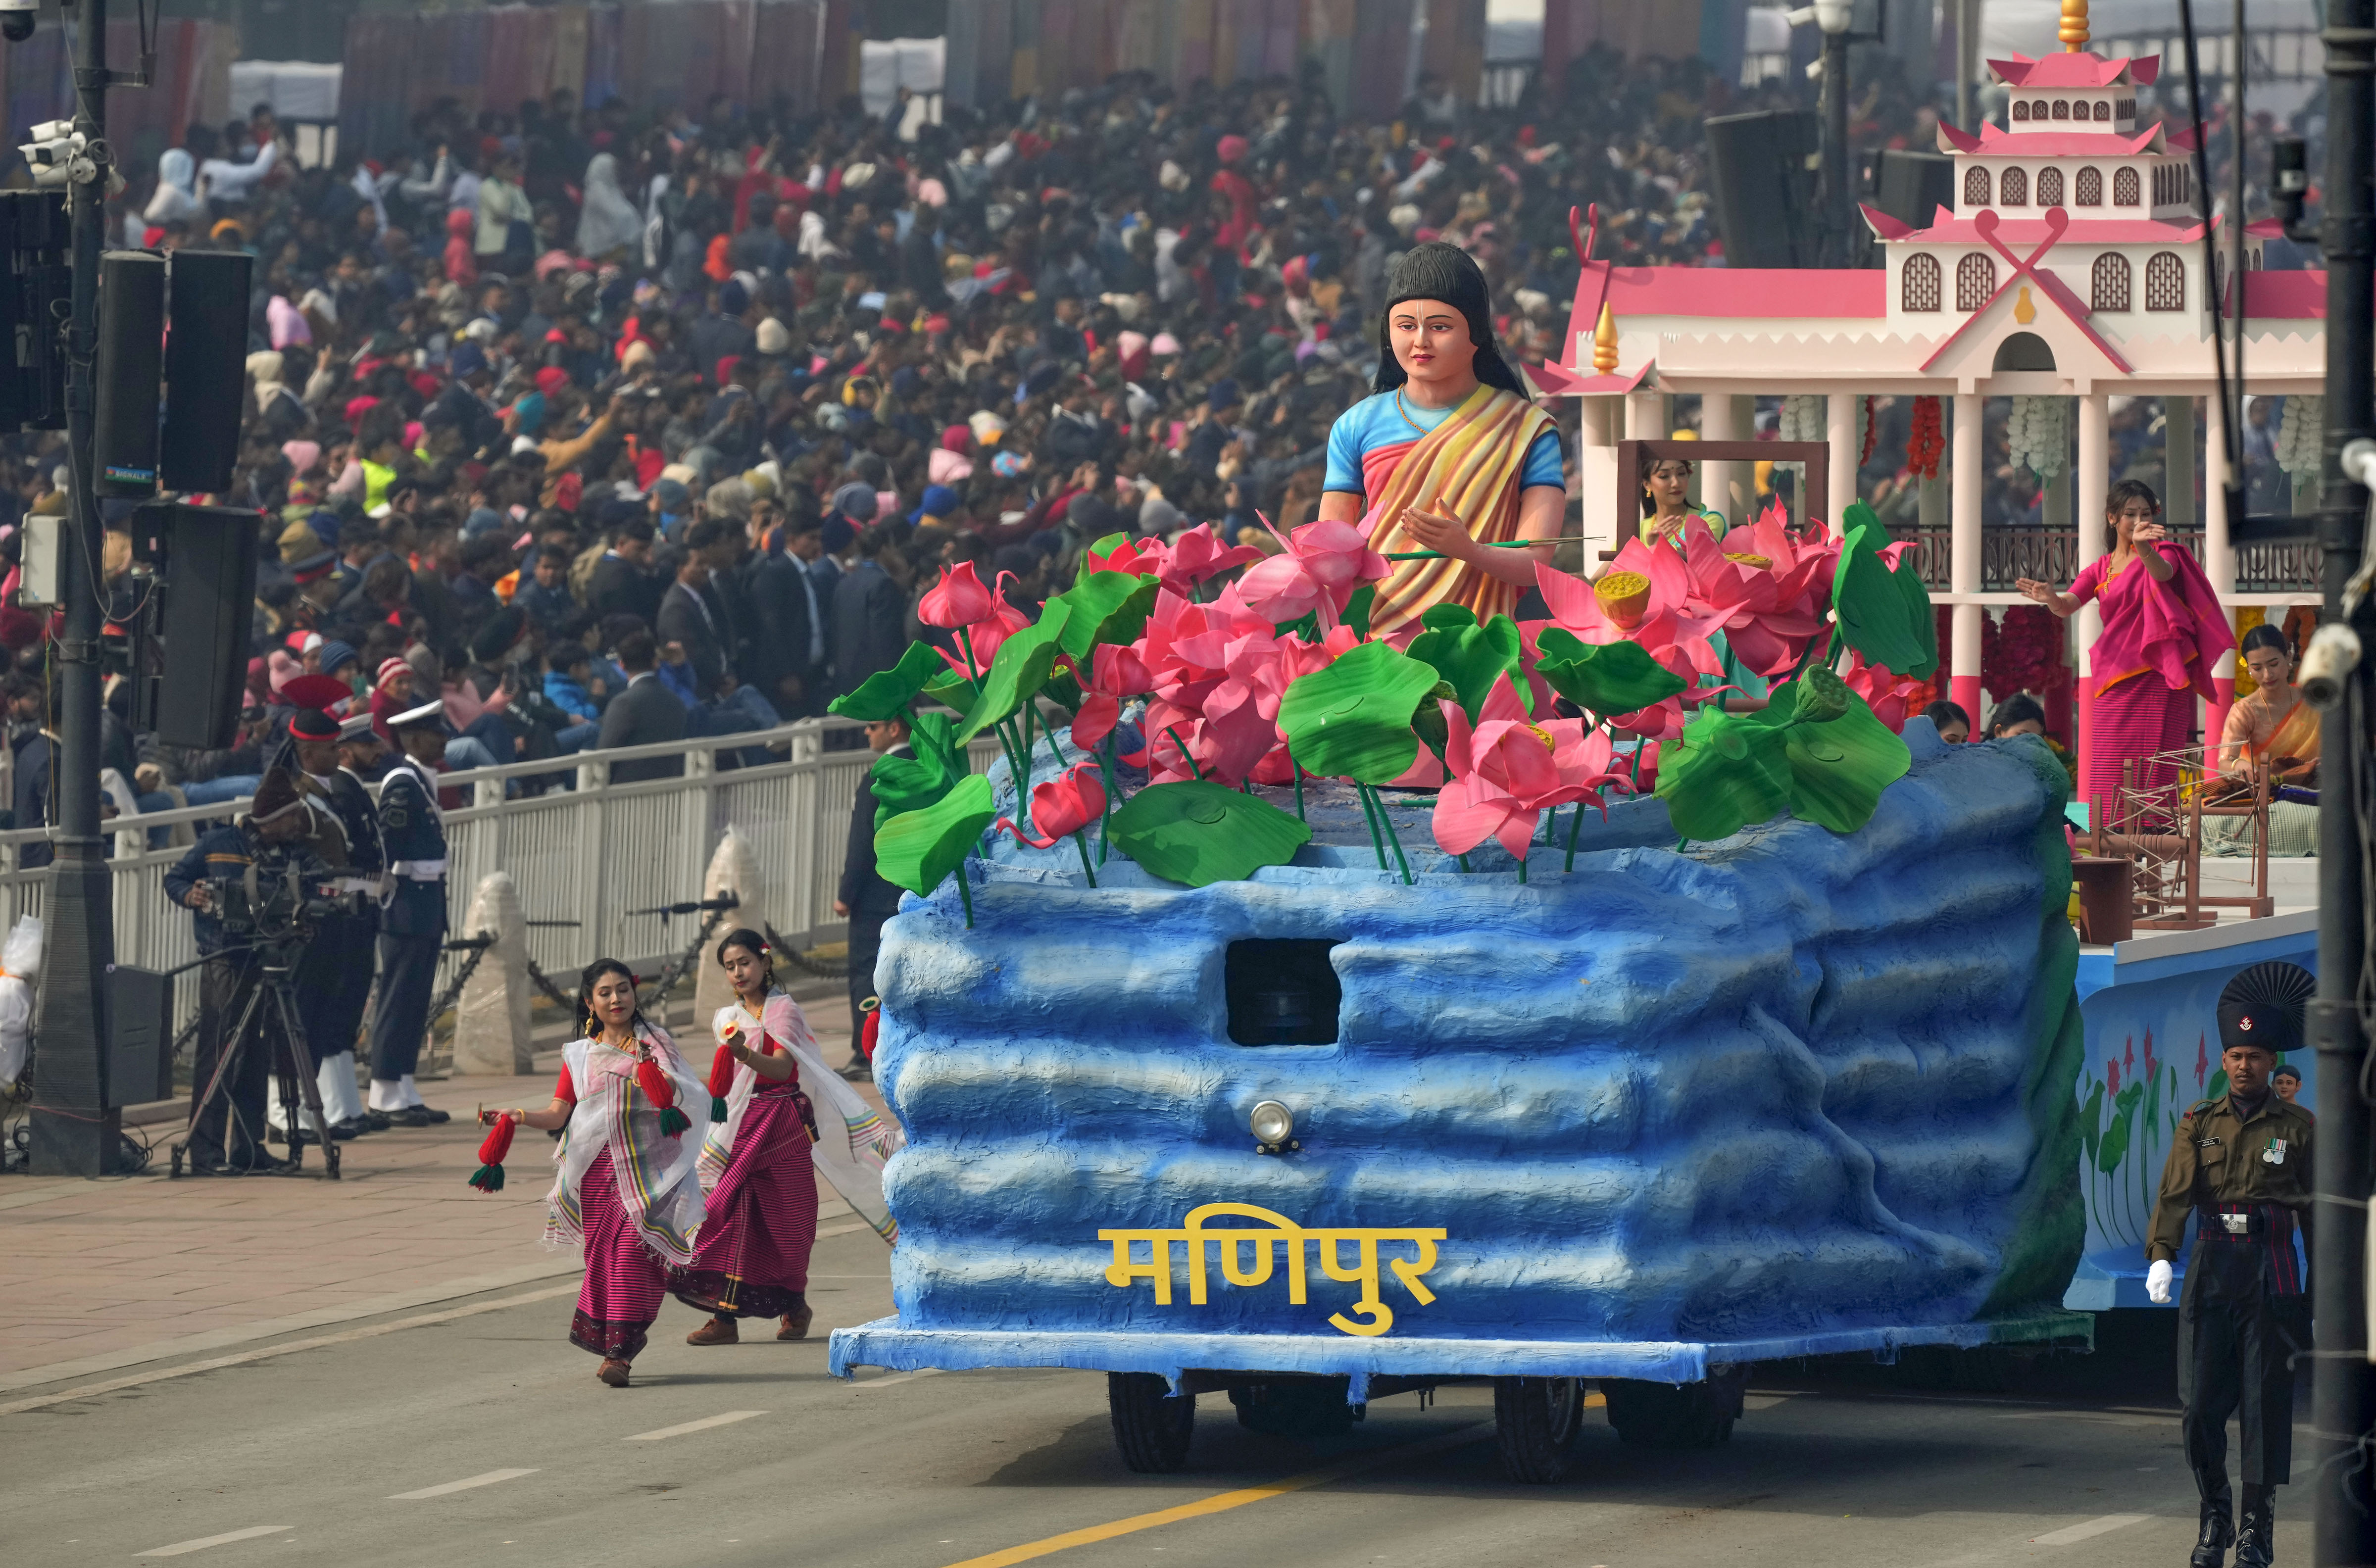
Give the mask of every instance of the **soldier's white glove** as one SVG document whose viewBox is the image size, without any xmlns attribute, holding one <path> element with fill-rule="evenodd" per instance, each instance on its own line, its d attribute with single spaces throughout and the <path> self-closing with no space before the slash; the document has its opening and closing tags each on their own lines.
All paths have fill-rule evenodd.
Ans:
<svg viewBox="0 0 2376 1568">
<path fill-rule="evenodd" d="M 2170 1261 L 2154 1261 L 2147 1273 L 2145 1289 L 2150 1301 L 2156 1305 L 2168 1305 L 2171 1300 L 2171 1288 L 2174 1271 Z"/>
</svg>

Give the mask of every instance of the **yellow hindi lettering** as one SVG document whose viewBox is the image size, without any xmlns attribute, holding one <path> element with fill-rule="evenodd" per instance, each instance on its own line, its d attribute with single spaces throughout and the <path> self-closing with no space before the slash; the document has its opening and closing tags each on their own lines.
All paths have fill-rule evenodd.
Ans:
<svg viewBox="0 0 2376 1568">
<path fill-rule="evenodd" d="M 1396 1316 L 1381 1297 L 1380 1266 L 1382 1260 L 1419 1305 L 1432 1304 L 1437 1298 L 1421 1278 L 1438 1264 L 1438 1245 L 1449 1233 L 1438 1228 L 1399 1228 L 1308 1229 L 1275 1211 L 1245 1203 L 1216 1202 L 1192 1209 L 1181 1229 L 1102 1229 L 1098 1236 L 1112 1246 L 1113 1262 L 1102 1271 L 1109 1285 L 1126 1289 L 1141 1278 L 1153 1283 L 1157 1306 L 1172 1305 L 1171 1246 L 1182 1242 L 1187 1253 L 1190 1305 L 1209 1304 L 1207 1244 L 1218 1249 L 1223 1278 L 1233 1287 L 1257 1288 L 1271 1280 L 1275 1246 L 1287 1253 L 1286 1276 L 1290 1305 L 1308 1305 L 1309 1247 L 1316 1245 L 1326 1277 L 1360 1287 L 1348 1313 L 1331 1314 L 1329 1324 L 1348 1336 L 1378 1336 L 1390 1331 Z M 1380 1258 L 1380 1247 L 1386 1243 L 1407 1243 L 1416 1255 Z M 1212 1224 L 1224 1217 L 1254 1222 L 1248 1225 Z M 1133 1255 L 1141 1241 L 1147 1245 L 1146 1262 Z M 1354 1247 L 1354 1262 L 1346 1264 L 1342 1248 Z"/>
</svg>

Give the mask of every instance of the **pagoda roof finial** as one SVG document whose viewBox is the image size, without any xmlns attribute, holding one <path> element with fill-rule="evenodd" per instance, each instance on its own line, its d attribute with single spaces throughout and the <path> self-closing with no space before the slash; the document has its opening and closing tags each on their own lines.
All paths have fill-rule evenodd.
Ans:
<svg viewBox="0 0 2376 1568">
<path fill-rule="evenodd" d="M 2087 0 L 2061 0 L 2061 24 L 2058 36 L 2066 53 L 2082 53 L 2090 40 L 2090 35 Z"/>
<path fill-rule="evenodd" d="M 1616 372 L 1619 362 L 1619 337 L 1612 308 L 1604 299 L 1593 338 L 1592 365 L 1596 374 L 1608 375 Z"/>
</svg>

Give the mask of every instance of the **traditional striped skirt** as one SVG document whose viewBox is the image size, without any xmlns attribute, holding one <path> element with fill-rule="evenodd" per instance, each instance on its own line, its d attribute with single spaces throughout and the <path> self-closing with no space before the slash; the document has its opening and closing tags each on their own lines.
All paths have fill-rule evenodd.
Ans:
<svg viewBox="0 0 2376 1568">
<path fill-rule="evenodd" d="M 802 1306 L 819 1209 L 810 1134 L 804 1123 L 802 1097 L 789 1086 L 754 1094 L 742 1116 L 727 1166 L 707 1195 L 706 1214 L 692 1265 L 671 1275 L 669 1287 L 680 1300 L 701 1310 L 736 1317 L 778 1318 Z"/>
<path fill-rule="evenodd" d="M 2109 819 L 2127 763 L 2136 762 L 2133 789 L 2167 789 L 2175 779 L 2170 765 L 2144 760 L 2187 746 L 2191 739 L 2198 701 L 2192 689 L 2172 690 L 2156 671 L 2149 670 L 2097 689 L 2093 704 L 2090 733 L 2082 765 L 2079 794 L 2091 804 L 2091 821 Z"/>
<path fill-rule="evenodd" d="M 631 1360 L 643 1348 L 668 1289 L 663 1265 L 644 1243 L 619 1195 L 610 1151 L 606 1148 L 595 1157 L 580 1185 L 585 1274 L 570 1333 L 571 1343 L 607 1359 Z"/>
</svg>

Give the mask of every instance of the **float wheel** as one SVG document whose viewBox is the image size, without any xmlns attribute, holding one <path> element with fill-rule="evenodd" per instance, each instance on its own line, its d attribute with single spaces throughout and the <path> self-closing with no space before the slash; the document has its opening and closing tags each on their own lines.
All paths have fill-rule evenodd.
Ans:
<svg viewBox="0 0 2376 1568">
<path fill-rule="evenodd" d="M 1170 1395 L 1167 1379 L 1153 1373 L 1109 1372 L 1108 1377 L 1111 1417 L 1117 1447 L 1130 1470 L 1144 1473 L 1164 1473 L 1179 1470 L 1185 1463 L 1194 1431 L 1195 1396 L 1192 1394 Z"/>
<path fill-rule="evenodd" d="M 1744 1366 L 1715 1369 L 1705 1382 L 1680 1385 L 1624 1379 L 1601 1379 L 1609 1422 L 1629 1446 L 1671 1449 L 1711 1448 L 1729 1441 L 1732 1426 L 1741 1413 L 1748 1369 Z"/>
<path fill-rule="evenodd" d="M 1574 1378 L 1501 1377 L 1493 1383 L 1498 1446 L 1505 1472 L 1512 1479 L 1527 1484 L 1547 1484 L 1560 1479 L 1570 1467 L 1574 1443 L 1581 1426 L 1585 1395 L 1584 1381 Z"/>
</svg>

